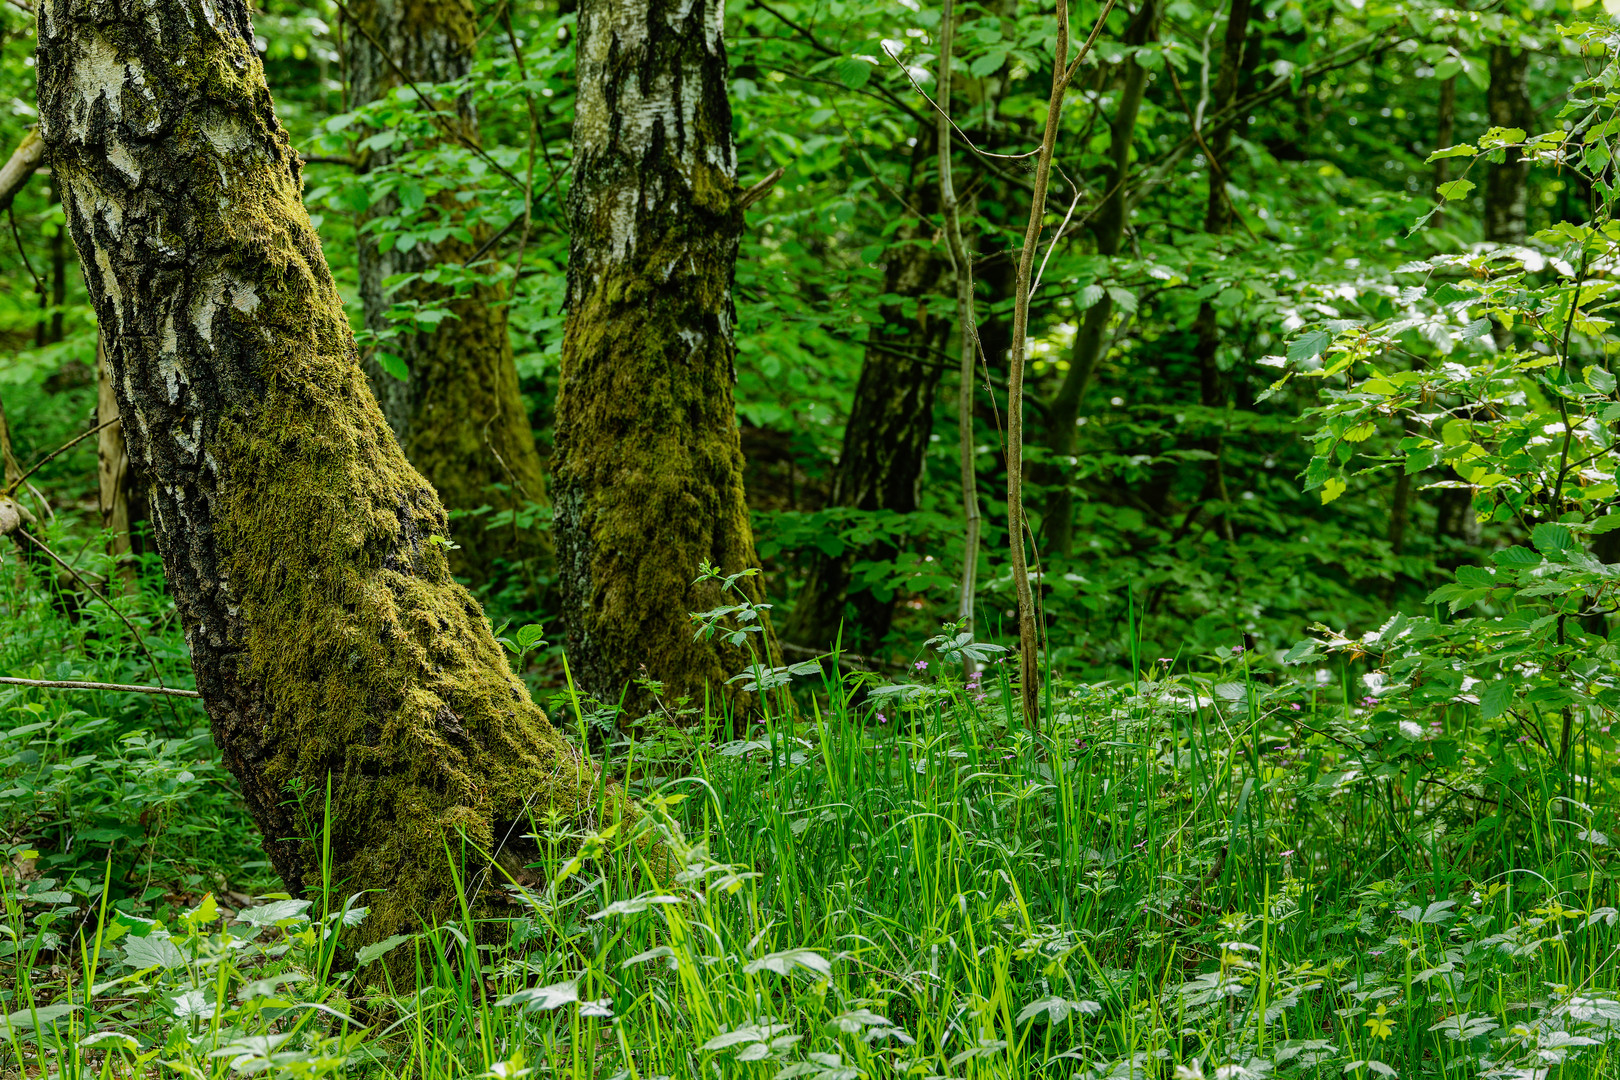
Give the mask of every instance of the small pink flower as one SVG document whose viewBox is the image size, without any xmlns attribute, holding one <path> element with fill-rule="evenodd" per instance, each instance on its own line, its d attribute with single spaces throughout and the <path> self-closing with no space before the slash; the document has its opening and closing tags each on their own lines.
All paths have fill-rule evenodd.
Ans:
<svg viewBox="0 0 1620 1080">
<path fill-rule="evenodd" d="M 887 717 L 882 713 L 880 712 L 876 714 L 879 722 L 885 724 L 887 723 Z"/>
<path fill-rule="evenodd" d="M 1295 854 L 1296 849 L 1289 849 L 1280 853 L 1280 857 L 1285 858 L 1289 858 Z"/>
<path fill-rule="evenodd" d="M 923 660 L 915 661 L 915 668 L 920 671 L 927 669 L 928 665 L 927 661 Z"/>
</svg>

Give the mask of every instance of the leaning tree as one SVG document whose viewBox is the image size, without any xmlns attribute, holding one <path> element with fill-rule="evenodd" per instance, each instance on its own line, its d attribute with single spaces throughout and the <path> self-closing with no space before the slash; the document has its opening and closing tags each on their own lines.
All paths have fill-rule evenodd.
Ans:
<svg viewBox="0 0 1620 1080">
<path fill-rule="evenodd" d="M 157 542 L 182 617 L 197 681 L 226 765 L 238 779 L 274 867 L 294 893 L 320 884 L 317 837 L 330 840 L 330 876 L 348 891 L 377 890 L 363 935 L 371 939 L 445 912 L 454 894 L 447 852 L 491 853 L 537 809 L 580 822 L 599 812 L 590 765 L 569 749 L 509 670 L 478 604 L 448 573 L 445 511 L 429 484 L 408 464 L 368 388 L 342 304 L 301 200 L 300 162 L 274 112 L 244 0 L 176 0 L 150 5 L 56 0 L 40 5 L 38 69 L 41 129 L 101 326 L 128 445 L 147 479 Z"/>
<path fill-rule="evenodd" d="M 589 691 L 617 701 L 629 682 L 642 674 L 665 683 L 668 695 L 700 697 L 748 663 L 749 657 L 712 639 L 696 640 L 686 615 L 724 602 L 713 583 L 692 585 L 703 560 L 735 573 L 757 562 L 745 497 L 733 391 L 735 354 L 732 282 L 745 208 L 765 187 L 738 190 L 727 82 L 722 0 L 582 0 L 578 16 L 574 178 L 568 201 L 571 243 L 552 479 L 558 568 L 575 675 Z M 650 703 L 631 689 L 632 708 Z M 757 601 L 759 579 L 744 582 Z"/>
</svg>

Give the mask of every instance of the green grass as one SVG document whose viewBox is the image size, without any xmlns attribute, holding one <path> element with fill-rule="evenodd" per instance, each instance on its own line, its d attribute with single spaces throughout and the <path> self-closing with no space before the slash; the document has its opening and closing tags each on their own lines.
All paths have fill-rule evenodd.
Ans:
<svg viewBox="0 0 1620 1080">
<path fill-rule="evenodd" d="M 1264 1075 L 1566 1077 L 1611 1074 L 1620 1011 L 1612 833 L 1615 748 L 1606 731 L 1582 729 L 1577 773 L 1559 771 L 1534 740 L 1468 719 L 1464 708 L 1392 722 L 1374 698 L 1357 699 L 1349 670 L 1291 673 L 1233 653 L 1198 660 L 1194 676 L 1158 662 L 1124 685 L 1049 686 L 1044 730 L 1025 728 L 998 667 L 975 690 L 955 672 L 916 671 L 916 690 L 875 694 L 852 678 L 803 689 L 741 742 L 715 743 L 672 729 L 610 746 L 608 767 L 644 802 L 644 823 L 680 869 L 660 885 L 636 835 L 570 835 L 536 811 L 530 824 L 542 856 L 516 880 L 485 877 L 475 852 L 445 848 L 470 901 L 505 896 L 507 916 L 478 923 L 470 915 L 356 958 L 341 938 L 366 905 L 335 881 L 309 903 L 277 896 L 192 705 L 173 718 L 158 702 L 28 690 L 0 691 L 0 816 L 9 830 L 11 865 L 0 878 L 0 1066 L 59 1076 L 724 1077 L 1080 1077 L 1251 1080 Z M 114 620 L 85 611 L 70 624 L 8 569 L 2 647 L 6 672 L 147 680 Z M 158 595 L 123 600 L 180 684 L 184 655 Z"/>
</svg>

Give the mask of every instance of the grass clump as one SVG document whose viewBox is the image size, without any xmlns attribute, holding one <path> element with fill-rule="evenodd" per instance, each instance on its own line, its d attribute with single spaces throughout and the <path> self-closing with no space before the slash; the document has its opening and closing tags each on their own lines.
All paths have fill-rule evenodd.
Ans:
<svg viewBox="0 0 1620 1080">
<path fill-rule="evenodd" d="M 213 882 L 175 862 L 159 896 L 132 887 L 117 852 L 56 840 L 18 854 L 4 878 L 4 1037 L 9 1066 L 59 1075 L 485 1077 L 1058 1077 L 1244 1080 L 1260 1077 L 1569 1077 L 1608 1075 L 1620 1005 L 1612 845 L 1616 746 L 1601 724 L 1579 726 L 1568 773 L 1551 750 L 1494 725 L 1409 710 L 1394 721 L 1383 691 L 1343 658 L 1298 673 L 1232 648 L 1186 665 L 1147 660 L 1134 680 L 1078 686 L 1052 681 L 1042 730 L 1026 728 L 999 666 L 963 679 L 948 635 L 898 683 L 878 686 L 868 674 L 825 679 L 788 711 L 779 695 L 747 738 L 726 742 L 676 728 L 608 745 L 604 763 L 645 808 L 635 822 L 587 833 L 536 808 L 518 827 L 534 857 L 491 878 L 472 843 L 442 850 L 461 883 L 459 918 L 355 948 L 375 898 L 326 873 L 307 899 L 279 895 L 253 872 L 215 865 Z M 8 757 L 5 776 L 66 764 L 97 735 L 67 738 L 84 715 L 46 714 L 32 765 Z M 6 691 L 8 711 L 39 715 L 37 691 Z M 323 848 L 318 793 L 310 793 L 315 848 Z M 226 853 L 194 849 L 193 865 Z"/>
</svg>

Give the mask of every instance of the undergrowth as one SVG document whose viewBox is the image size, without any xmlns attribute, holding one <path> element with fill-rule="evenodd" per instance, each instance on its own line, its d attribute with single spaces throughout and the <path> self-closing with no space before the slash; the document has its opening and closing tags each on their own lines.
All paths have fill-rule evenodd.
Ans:
<svg viewBox="0 0 1620 1080">
<path fill-rule="evenodd" d="M 307 900 L 278 895 L 194 700 L 0 687 L 0 809 L 9 859 L 0 881 L 0 1056 L 25 1076 L 520 1077 L 1065 1077 L 1245 1080 L 1275 1075 L 1542 1077 L 1610 1074 L 1620 1003 L 1611 811 L 1617 748 L 1601 724 L 1582 724 L 1566 755 L 1458 706 L 1413 713 L 1343 659 L 1299 672 L 1233 647 L 1188 664 L 1144 657 L 1133 681 L 1047 688 L 1043 727 L 1025 727 L 999 666 L 964 679 L 950 634 L 915 660 L 906 684 L 877 685 L 865 673 L 823 678 L 738 741 L 704 739 L 728 723 L 650 729 L 604 747 L 609 770 L 635 793 L 679 871 L 653 891 L 632 834 L 567 835 L 538 811 L 529 823 L 543 855 L 517 879 L 486 877 L 480 852 L 446 844 L 466 899 L 504 895 L 507 915 L 479 926 L 471 917 L 358 951 L 343 942 L 371 901 L 333 881 Z M 139 682 L 186 686 L 183 644 L 155 579 L 115 601 L 142 631 L 150 659 L 98 600 L 67 613 L 9 561 L 0 631 L 6 675 Z M 558 726 L 590 736 L 585 715 L 568 714 Z"/>
</svg>

